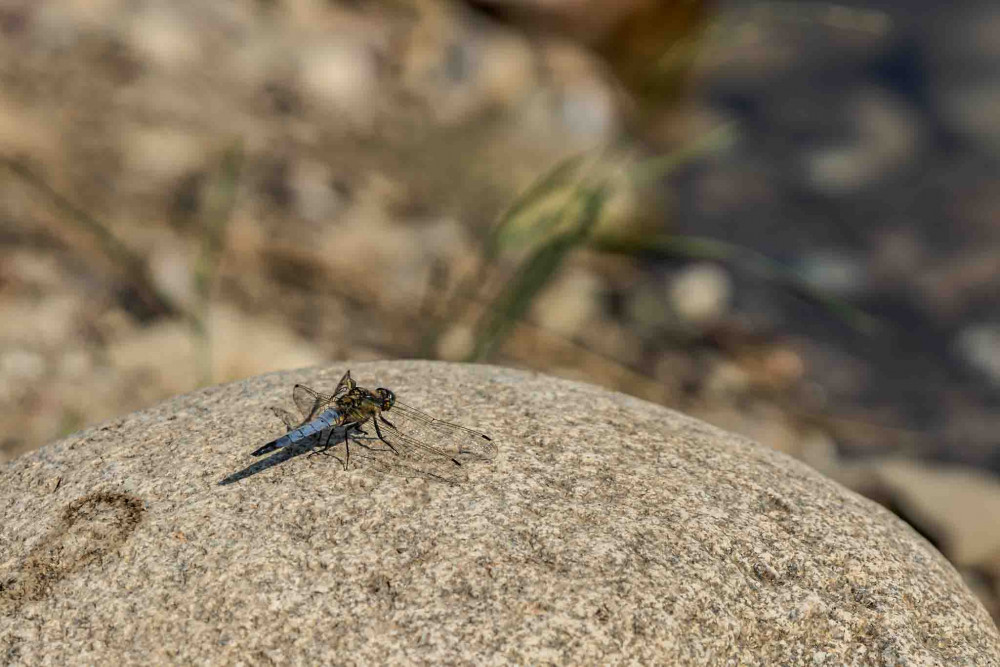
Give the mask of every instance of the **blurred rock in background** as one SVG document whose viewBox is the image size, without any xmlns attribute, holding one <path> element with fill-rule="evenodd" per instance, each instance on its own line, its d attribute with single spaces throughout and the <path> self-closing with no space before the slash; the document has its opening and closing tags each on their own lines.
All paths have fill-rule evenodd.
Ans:
<svg viewBox="0 0 1000 667">
<path fill-rule="evenodd" d="M 983 0 L 954 3 L 696 2 L 553 0 L 226 1 L 210 3 L 12 1 L 0 10 L 0 459 L 9 459 L 79 428 L 204 385 L 329 360 L 428 356 L 525 366 L 587 380 L 669 405 L 788 452 L 893 508 L 942 548 L 996 614 L 1000 608 L 1000 521 L 970 523 L 968 515 L 994 504 L 1000 469 L 999 288 L 1000 10 Z"/>
</svg>

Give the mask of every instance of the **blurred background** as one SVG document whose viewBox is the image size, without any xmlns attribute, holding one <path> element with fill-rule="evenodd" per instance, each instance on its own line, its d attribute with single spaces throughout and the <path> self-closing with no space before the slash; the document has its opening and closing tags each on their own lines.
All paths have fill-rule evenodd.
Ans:
<svg viewBox="0 0 1000 667">
<path fill-rule="evenodd" d="M 900 514 L 949 557 L 997 619 L 1000 609 L 1000 5 L 982 0 L 942 3 L 884 0 L 851 3 L 678 0 L 173 0 L 4 0 L 0 5 L 0 462 L 82 428 L 192 389 L 274 370 L 347 360 L 418 357 L 520 366 L 602 385 L 675 408 L 789 453 Z"/>
</svg>

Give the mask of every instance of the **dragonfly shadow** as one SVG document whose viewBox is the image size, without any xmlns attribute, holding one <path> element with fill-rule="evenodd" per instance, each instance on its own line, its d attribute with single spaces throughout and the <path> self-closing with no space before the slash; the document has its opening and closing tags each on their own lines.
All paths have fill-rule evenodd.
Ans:
<svg viewBox="0 0 1000 667">
<path fill-rule="evenodd" d="M 368 468 L 374 471 L 400 477 L 419 477 L 449 484 L 461 483 L 467 477 L 454 459 L 426 460 L 402 458 L 381 444 L 377 438 L 371 435 L 358 437 L 353 435 L 350 439 L 352 469 Z M 337 466 L 343 466 L 343 454 L 333 455 L 321 443 L 326 442 L 326 434 L 318 434 L 300 442 L 277 450 L 270 456 L 224 478 L 217 485 L 224 486 L 233 484 L 304 454 L 329 456 Z M 335 433 L 334 441 L 338 440 Z"/>
<path fill-rule="evenodd" d="M 243 469 L 228 476 L 217 484 L 221 485 L 228 485 L 238 482 L 298 456 L 309 453 L 316 448 L 319 443 L 319 438 L 315 437 L 308 440 L 277 450 L 270 456 L 262 460 L 259 460 Z"/>
<path fill-rule="evenodd" d="M 343 459 L 327 452 L 322 443 L 328 440 L 325 432 L 302 441 L 277 450 L 270 456 L 254 463 L 237 472 L 230 475 L 220 481 L 218 485 L 223 486 L 235 483 L 304 454 L 317 455 L 326 455 L 342 466 Z M 386 453 L 377 447 L 377 438 L 370 436 L 363 437 L 351 436 L 351 451 L 352 461 L 360 462 L 362 466 L 371 464 L 377 453 L 382 454 Z M 343 443 L 342 433 L 334 433 L 332 443 Z"/>
</svg>

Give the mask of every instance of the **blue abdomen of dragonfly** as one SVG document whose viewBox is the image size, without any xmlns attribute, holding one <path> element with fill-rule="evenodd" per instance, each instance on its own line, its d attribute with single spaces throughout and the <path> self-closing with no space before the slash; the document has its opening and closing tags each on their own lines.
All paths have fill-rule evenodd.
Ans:
<svg viewBox="0 0 1000 667">
<path fill-rule="evenodd" d="M 251 454 L 257 456 L 302 441 L 329 428 L 341 425 L 343 419 L 341 413 L 333 408 L 329 408 L 308 423 L 288 432 L 283 436 L 265 445 Z"/>
<path fill-rule="evenodd" d="M 326 429 L 339 425 L 341 420 L 340 412 L 335 409 L 331 408 L 326 410 L 313 420 L 306 424 L 288 433 L 285 437 L 289 438 L 290 443 L 295 443 L 321 432 Z"/>
</svg>

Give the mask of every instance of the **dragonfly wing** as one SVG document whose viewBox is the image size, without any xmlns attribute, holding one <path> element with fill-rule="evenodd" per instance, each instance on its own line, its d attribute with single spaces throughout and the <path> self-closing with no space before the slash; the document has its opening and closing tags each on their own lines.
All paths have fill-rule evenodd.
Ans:
<svg viewBox="0 0 1000 667">
<path fill-rule="evenodd" d="M 307 386 L 300 384 L 296 384 L 293 389 L 293 400 L 296 406 L 301 413 L 305 422 L 309 421 L 336 398 L 331 394 L 323 394 L 314 390 Z"/>
<path fill-rule="evenodd" d="M 366 466 L 378 472 L 406 478 L 421 478 L 453 484 L 460 484 L 468 480 L 465 469 L 451 459 L 440 456 L 408 456 L 402 452 L 397 454 L 376 439 L 374 444 L 364 444 L 352 439 L 352 459 L 356 458 L 364 460 Z"/>
<path fill-rule="evenodd" d="M 332 395 L 334 397 L 338 397 L 349 392 L 357 386 L 355 381 L 351 377 L 350 370 L 347 370 L 338 383 Z"/>
<path fill-rule="evenodd" d="M 409 434 L 402 432 L 400 424 L 393 420 L 390 425 L 383 422 L 379 424 L 379 430 L 386 442 L 397 452 L 399 456 L 411 459 L 435 458 L 451 462 L 451 465 L 458 466 L 462 465 L 456 454 L 419 439 Z"/>
<path fill-rule="evenodd" d="M 288 431 L 294 430 L 299 424 L 297 418 L 290 412 L 279 407 L 271 407 L 270 409 L 273 414 L 282 420 Z"/>
<path fill-rule="evenodd" d="M 440 459 L 403 459 L 390 452 L 377 456 L 372 466 L 375 470 L 392 475 L 409 478 L 421 478 L 444 482 L 450 484 L 460 484 L 467 481 L 468 476 L 464 468 L 454 464 L 453 462 Z"/>
<path fill-rule="evenodd" d="M 438 454 L 465 459 L 492 460 L 496 455 L 498 450 L 496 444 L 485 434 L 462 426 L 434 418 L 416 409 L 396 401 L 386 418 L 396 426 L 395 430 L 407 439 L 412 447 L 431 451 Z"/>
</svg>

